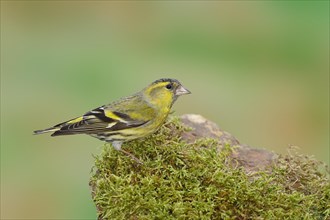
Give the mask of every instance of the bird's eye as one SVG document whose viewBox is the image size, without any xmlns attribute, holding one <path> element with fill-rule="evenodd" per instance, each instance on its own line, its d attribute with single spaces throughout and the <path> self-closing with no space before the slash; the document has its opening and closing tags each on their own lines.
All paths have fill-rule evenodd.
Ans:
<svg viewBox="0 0 330 220">
<path fill-rule="evenodd" d="M 167 84 L 166 87 L 166 89 L 171 90 L 173 88 L 172 84 Z"/>
</svg>

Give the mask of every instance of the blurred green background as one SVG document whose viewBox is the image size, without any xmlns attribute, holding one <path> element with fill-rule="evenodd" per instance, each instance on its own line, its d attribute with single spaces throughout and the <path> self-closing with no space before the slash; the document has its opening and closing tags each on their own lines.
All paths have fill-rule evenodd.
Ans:
<svg viewBox="0 0 330 220">
<path fill-rule="evenodd" d="M 174 107 L 176 114 L 191 113 L 200 114 L 214 121 L 223 129 L 233 134 L 243 143 L 284 153 L 289 145 L 299 145 L 301 153 L 312 155 L 329 164 L 329 1 L 255 2 L 251 1 L 173 2 L 58 2 L 37 2 L 1 1 L 1 219 L 31 218 L 36 219 L 96 219 L 96 212 L 91 199 L 88 183 L 94 155 L 101 151 L 103 143 L 89 136 L 76 136 L 52 138 L 48 135 L 33 136 L 31 131 L 48 127 L 81 114 L 93 108 L 138 91 L 154 80 L 164 77 L 178 78 L 193 94 L 181 97 Z"/>
</svg>

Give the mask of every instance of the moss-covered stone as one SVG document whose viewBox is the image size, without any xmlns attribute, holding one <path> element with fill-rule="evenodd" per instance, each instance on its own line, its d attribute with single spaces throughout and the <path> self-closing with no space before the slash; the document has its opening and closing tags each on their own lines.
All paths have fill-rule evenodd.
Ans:
<svg viewBox="0 0 330 220">
<path fill-rule="evenodd" d="M 90 182 L 93 198 L 97 208 L 99 219 L 275 219 L 328 219 L 330 215 L 330 190 L 329 177 L 326 172 L 320 171 L 320 163 L 311 158 L 295 154 L 286 156 L 279 156 L 268 171 L 248 172 L 240 166 L 235 166 L 231 156 L 235 146 L 226 145 L 219 150 L 218 140 L 204 138 L 188 143 L 182 139 L 182 133 L 187 129 L 180 122 L 179 118 L 173 118 L 156 133 L 144 139 L 134 141 L 124 144 L 123 148 L 132 153 L 143 161 L 143 166 L 123 154 L 115 150 L 109 145 L 105 146 L 101 155 L 95 157 L 95 168 Z"/>
</svg>

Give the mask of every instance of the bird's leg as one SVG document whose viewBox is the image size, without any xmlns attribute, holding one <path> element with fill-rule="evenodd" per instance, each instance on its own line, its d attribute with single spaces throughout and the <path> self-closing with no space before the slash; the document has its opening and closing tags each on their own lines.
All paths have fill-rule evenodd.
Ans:
<svg viewBox="0 0 330 220">
<path fill-rule="evenodd" d="M 125 154 L 127 155 L 125 156 L 128 156 L 132 159 L 136 161 L 137 163 L 142 164 L 143 164 L 143 162 L 137 158 L 132 154 L 124 150 L 120 149 L 119 151 L 120 151 Z"/>
<path fill-rule="evenodd" d="M 113 141 L 112 144 L 115 149 L 122 152 L 123 153 L 127 156 L 128 156 L 132 159 L 136 161 L 137 163 L 142 164 L 143 164 L 142 161 L 141 161 L 132 154 L 122 149 L 121 148 L 122 142 L 117 141 Z"/>
</svg>

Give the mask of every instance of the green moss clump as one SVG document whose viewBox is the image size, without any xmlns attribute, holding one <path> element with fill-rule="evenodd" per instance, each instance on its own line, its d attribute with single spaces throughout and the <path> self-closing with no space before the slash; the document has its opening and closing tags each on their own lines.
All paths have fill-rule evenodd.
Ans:
<svg viewBox="0 0 330 220">
<path fill-rule="evenodd" d="M 173 118 L 156 133 L 144 139 L 130 142 L 122 146 L 125 150 L 129 151 L 142 160 L 144 164 L 140 165 L 121 153 L 116 151 L 110 145 L 106 145 L 101 155 L 95 158 L 95 170 L 90 182 L 94 201 L 97 207 L 99 219 L 328 219 L 330 215 L 330 191 L 329 176 L 323 172 L 319 171 L 319 163 L 312 159 L 297 155 L 281 156 L 270 172 L 246 173 L 243 168 L 233 167 L 230 157 L 232 146 L 227 146 L 219 152 L 218 143 L 213 139 L 199 139 L 195 143 L 189 144 L 181 140 L 181 134 L 185 129 L 177 118 Z"/>
</svg>

